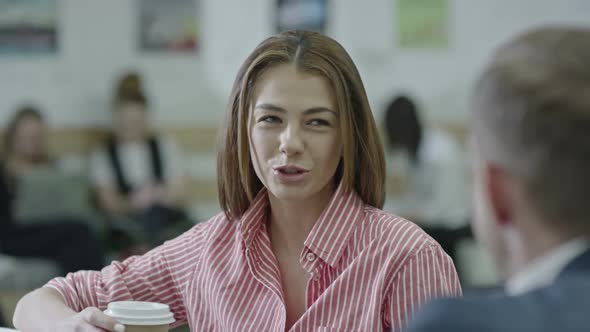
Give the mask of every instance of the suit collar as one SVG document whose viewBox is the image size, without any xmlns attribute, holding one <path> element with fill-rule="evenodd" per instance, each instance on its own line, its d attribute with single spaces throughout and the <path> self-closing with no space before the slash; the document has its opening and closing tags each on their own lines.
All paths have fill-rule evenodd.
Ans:
<svg viewBox="0 0 590 332">
<path fill-rule="evenodd" d="M 519 271 L 506 281 L 506 290 L 509 295 L 520 295 L 535 289 L 545 287 L 554 283 L 559 277 L 570 263 L 572 263 L 578 257 L 589 249 L 588 241 L 584 237 L 579 237 L 563 243 L 542 255 L 536 258 L 525 266 L 521 267 Z"/>
<path fill-rule="evenodd" d="M 560 277 L 570 275 L 568 274 L 586 273 L 590 273 L 590 247 L 579 256 L 578 256 L 567 265 L 563 270 L 560 275 Z"/>
</svg>

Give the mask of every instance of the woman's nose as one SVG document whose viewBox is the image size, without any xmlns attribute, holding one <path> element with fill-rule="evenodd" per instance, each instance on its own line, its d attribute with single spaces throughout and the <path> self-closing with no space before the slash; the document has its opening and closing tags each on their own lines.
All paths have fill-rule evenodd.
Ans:
<svg viewBox="0 0 590 332">
<path fill-rule="evenodd" d="M 294 155 L 302 153 L 304 148 L 304 145 L 300 130 L 297 126 L 287 126 L 281 134 L 280 141 L 280 152 L 284 153 L 287 155 Z"/>
</svg>

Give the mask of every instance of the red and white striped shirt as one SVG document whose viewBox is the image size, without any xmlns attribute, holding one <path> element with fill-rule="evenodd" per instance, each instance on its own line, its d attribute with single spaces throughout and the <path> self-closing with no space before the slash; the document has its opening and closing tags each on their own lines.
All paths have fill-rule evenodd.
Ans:
<svg viewBox="0 0 590 332">
<path fill-rule="evenodd" d="M 104 310 L 110 301 L 130 300 L 159 302 L 169 304 L 176 320 L 175 326 L 188 323 L 192 331 L 285 331 L 286 313 L 278 264 L 272 250 L 265 224 L 269 209 L 268 194 L 264 189 L 239 221 L 229 222 L 222 213 L 142 256 L 134 256 L 122 262 L 115 262 L 99 271 L 82 271 L 52 280 L 47 284 L 62 294 L 68 306 L 77 311 L 93 305 Z M 367 205 L 354 193 L 345 193 L 339 187 L 309 234 L 299 261 L 310 276 L 307 286 L 307 309 L 301 318 L 291 327 L 289 331 L 380 331 L 384 329 L 399 330 L 403 328 L 411 314 L 431 298 L 447 296 L 459 296 L 461 292 L 459 281 L 452 261 L 435 241 L 413 223 Z"/>
</svg>

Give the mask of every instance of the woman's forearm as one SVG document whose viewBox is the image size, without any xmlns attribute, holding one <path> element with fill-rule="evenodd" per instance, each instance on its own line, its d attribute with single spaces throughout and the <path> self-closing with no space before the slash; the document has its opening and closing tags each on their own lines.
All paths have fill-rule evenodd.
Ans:
<svg viewBox="0 0 590 332">
<path fill-rule="evenodd" d="M 44 287 L 33 291 L 24 296 L 18 303 L 13 318 L 13 323 L 17 329 L 23 332 L 35 331 L 36 332 L 51 332 L 58 321 L 62 320 L 68 317 L 76 314 L 76 312 L 68 307 L 65 303 L 61 295 L 55 289 Z"/>
</svg>

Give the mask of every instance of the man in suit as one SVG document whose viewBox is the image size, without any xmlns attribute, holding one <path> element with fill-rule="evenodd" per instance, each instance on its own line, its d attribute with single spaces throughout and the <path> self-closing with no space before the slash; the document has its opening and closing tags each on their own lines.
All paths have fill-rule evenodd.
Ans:
<svg viewBox="0 0 590 332">
<path fill-rule="evenodd" d="M 448 299 L 433 302 L 416 315 L 407 332 L 435 331 L 440 332 L 496 332 L 551 331 L 559 332 L 590 331 L 590 169 L 590 29 L 570 27 L 548 27 L 527 32 L 504 45 L 498 50 L 477 84 L 473 95 L 472 144 L 474 151 L 474 231 L 477 237 L 491 253 L 499 272 L 506 282 L 502 290 L 493 294 L 466 296 L 462 299 Z"/>
</svg>

